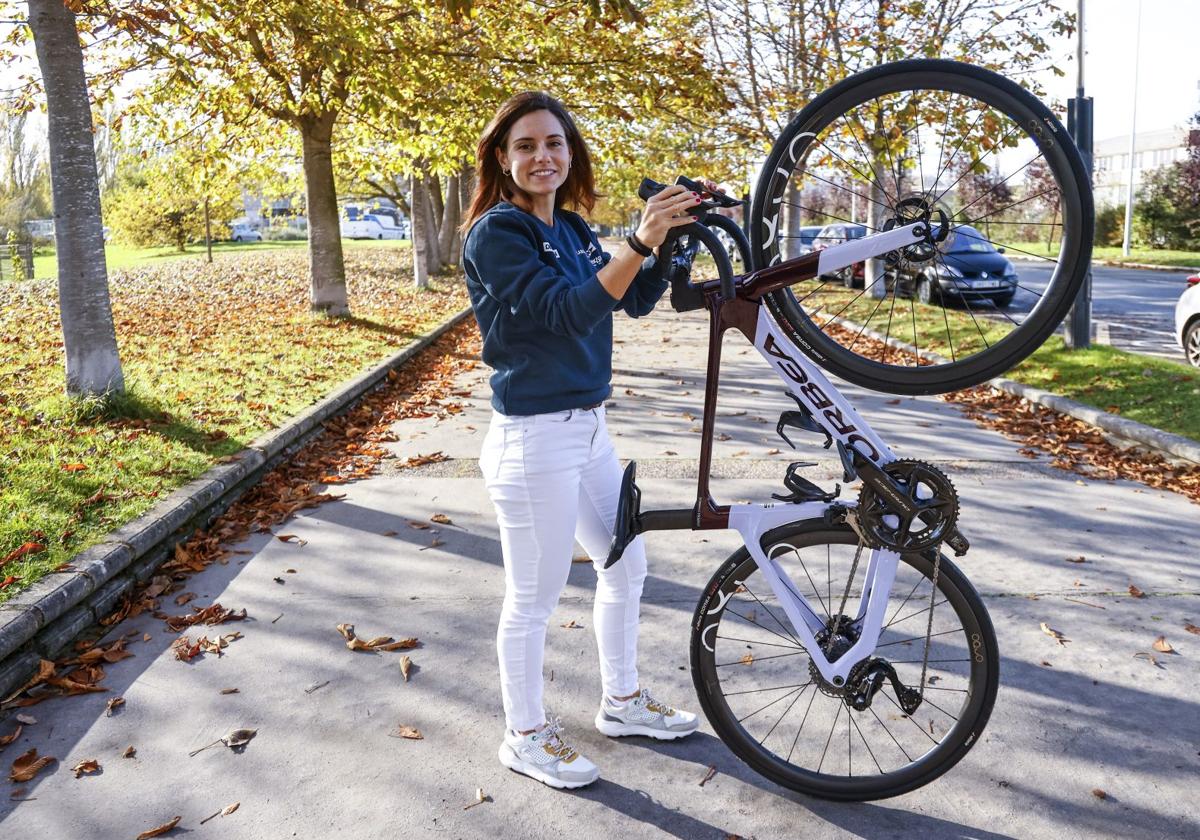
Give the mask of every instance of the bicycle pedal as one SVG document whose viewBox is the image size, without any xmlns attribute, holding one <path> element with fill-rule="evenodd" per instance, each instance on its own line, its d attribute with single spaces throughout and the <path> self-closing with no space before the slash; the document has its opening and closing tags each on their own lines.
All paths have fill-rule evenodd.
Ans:
<svg viewBox="0 0 1200 840">
<path fill-rule="evenodd" d="M 961 557 L 967 553 L 970 547 L 969 541 L 963 536 L 956 526 L 950 530 L 944 542 L 951 547 L 957 557 Z"/>
</svg>

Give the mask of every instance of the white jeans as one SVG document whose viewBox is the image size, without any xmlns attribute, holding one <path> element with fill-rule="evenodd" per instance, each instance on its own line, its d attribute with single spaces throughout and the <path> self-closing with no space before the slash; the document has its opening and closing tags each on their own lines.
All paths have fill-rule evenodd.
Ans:
<svg viewBox="0 0 1200 840">
<path fill-rule="evenodd" d="M 497 514 L 505 572 L 505 593 L 497 635 L 501 690 L 507 726 L 515 730 L 533 730 L 545 721 L 543 702 L 543 656 L 548 622 L 569 575 L 575 538 L 593 560 L 598 579 L 592 621 L 599 651 L 601 680 L 606 695 L 626 696 L 638 690 L 636 654 L 640 599 L 647 566 L 642 538 L 632 541 L 617 564 L 606 570 L 602 568 L 610 546 L 622 473 L 608 434 L 603 406 L 589 410 L 578 409 L 530 416 L 506 416 L 495 411 L 478 461 Z"/>
</svg>

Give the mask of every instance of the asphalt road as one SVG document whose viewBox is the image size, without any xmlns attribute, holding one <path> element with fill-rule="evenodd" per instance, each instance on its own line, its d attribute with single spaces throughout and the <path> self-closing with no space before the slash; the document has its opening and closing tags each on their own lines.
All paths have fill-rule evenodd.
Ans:
<svg viewBox="0 0 1200 840">
<path fill-rule="evenodd" d="M 1121 349 L 1186 363 L 1183 353 L 1174 334 L 1174 305 L 1186 287 L 1185 281 L 1190 272 L 1183 270 L 1172 272 L 1096 266 L 1093 270 L 1092 310 L 1095 340 Z M 1028 312 L 1037 301 L 1035 292 L 1044 289 L 1053 265 L 1037 260 L 1013 260 L 1019 274 L 1021 287 L 1008 311 L 1012 314 Z"/>
</svg>

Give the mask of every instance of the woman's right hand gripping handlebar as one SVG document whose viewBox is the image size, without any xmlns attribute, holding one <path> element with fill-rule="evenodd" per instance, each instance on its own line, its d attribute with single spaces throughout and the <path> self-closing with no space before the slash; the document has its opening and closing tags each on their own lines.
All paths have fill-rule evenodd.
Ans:
<svg viewBox="0 0 1200 840">
<path fill-rule="evenodd" d="M 649 248 L 656 248 L 663 244 L 670 229 L 690 224 L 698 219 L 689 212 L 701 202 L 701 196 L 680 185 L 670 185 L 647 200 L 639 227 L 636 232 L 637 239 Z"/>
</svg>

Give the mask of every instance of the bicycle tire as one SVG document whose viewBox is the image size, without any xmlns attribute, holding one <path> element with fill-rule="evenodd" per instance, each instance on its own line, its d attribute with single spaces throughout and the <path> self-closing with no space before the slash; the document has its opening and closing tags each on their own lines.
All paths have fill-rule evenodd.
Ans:
<svg viewBox="0 0 1200 840">
<path fill-rule="evenodd" d="M 1061 202 L 1061 223 L 1056 215 L 1050 226 L 1061 225 L 1062 241 L 1050 282 L 1023 322 L 1007 316 L 1016 328 L 991 344 L 968 302 L 975 294 L 968 289 L 962 295 L 985 348 L 964 358 L 956 356 L 952 328 L 943 303 L 951 360 L 929 364 L 913 354 L 911 364 L 886 363 L 870 357 L 869 351 L 855 352 L 859 337 L 848 345 L 833 338 L 813 320 L 790 286 L 767 295 L 764 302 L 795 344 L 826 369 L 854 383 L 877 391 L 913 395 L 941 393 L 974 386 L 1005 372 L 1034 352 L 1055 331 L 1073 302 L 1089 267 L 1094 223 L 1090 179 L 1079 154 L 1059 120 L 1037 98 L 1012 81 L 980 67 L 939 59 L 917 59 L 882 65 L 847 78 L 814 99 L 788 125 L 776 141 L 758 179 L 751 210 L 751 241 L 755 269 L 780 261 L 781 205 L 796 163 L 820 142 L 821 132 L 841 119 L 853 126 L 855 109 L 908 92 L 910 102 L 921 98 L 912 92 L 961 96 L 1005 118 L 1031 139 L 1044 158 Z M 939 181 L 926 191 L 923 176 L 919 194 L 932 201 Z M 913 305 L 913 337 L 918 338 L 917 315 Z M 945 130 L 938 164 L 947 145 Z M 888 279 L 885 271 L 881 279 L 886 293 Z M 913 120 L 919 139 L 921 120 Z M 898 174 L 895 193 L 902 193 Z M 941 200 L 949 190 L 936 195 Z"/>
<path fill-rule="evenodd" d="M 738 586 L 744 587 L 758 607 L 771 612 L 750 586 L 755 579 L 770 596 L 766 582 L 756 577 L 757 565 L 744 546 L 732 554 L 713 575 L 694 614 L 691 644 L 691 670 L 700 705 L 713 729 L 734 754 L 761 775 L 790 790 L 825 799 L 840 801 L 865 801 L 896 796 L 932 782 L 959 762 L 977 741 L 987 723 L 995 700 L 999 679 L 999 654 L 993 626 L 978 593 L 956 565 L 943 554 L 939 568 L 938 591 L 951 603 L 965 635 L 970 670 L 966 700 L 956 722 L 947 731 L 946 736 L 924 755 L 893 771 L 870 776 L 854 776 L 851 761 L 849 776 L 817 771 L 792 763 L 790 750 L 786 760 L 765 746 L 791 708 L 783 713 L 767 735 L 760 740 L 747 730 L 730 705 L 731 693 L 724 692 L 720 668 L 739 665 L 743 660 L 720 663 L 716 660 L 730 655 L 725 648 L 720 624 L 729 616 L 747 617 L 739 613 Z M 782 544 L 799 550 L 838 545 L 850 553 L 859 541 L 849 526 L 828 526 L 820 519 L 782 525 L 763 536 L 763 547 L 770 557 L 774 548 Z M 907 567 L 905 581 L 914 576 L 929 581 L 933 565 L 928 553 L 903 555 L 898 574 Z M 816 698 L 825 694 L 813 688 L 793 748 L 810 716 Z M 863 723 L 854 722 L 858 735 L 867 743 L 861 727 L 874 726 L 863 711 Z M 872 704 L 878 703 L 887 713 L 893 709 L 878 698 L 891 689 L 885 686 Z M 898 642 L 882 635 L 877 652 Z M 827 697 L 839 710 L 851 708 L 841 700 Z M 782 646 L 775 642 L 763 642 L 769 652 Z M 907 727 L 899 733 L 901 738 L 915 737 Z M 851 714 L 847 712 L 846 732 L 849 743 Z M 951 688 L 925 688 L 926 692 L 956 690 Z M 746 632 L 744 626 L 732 623 L 736 632 Z M 756 663 L 753 650 L 747 671 Z M 782 636 L 777 632 L 762 637 L 769 639 Z M 764 657 L 778 660 L 792 654 Z M 787 728 L 779 730 L 786 744 Z M 746 642 L 745 638 L 732 637 L 734 642 Z M 772 615 L 780 629 L 787 628 Z M 867 745 L 872 759 L 879 760 Z M 741 646 L 733 646 L 734 656 Z"/>
</svg>

